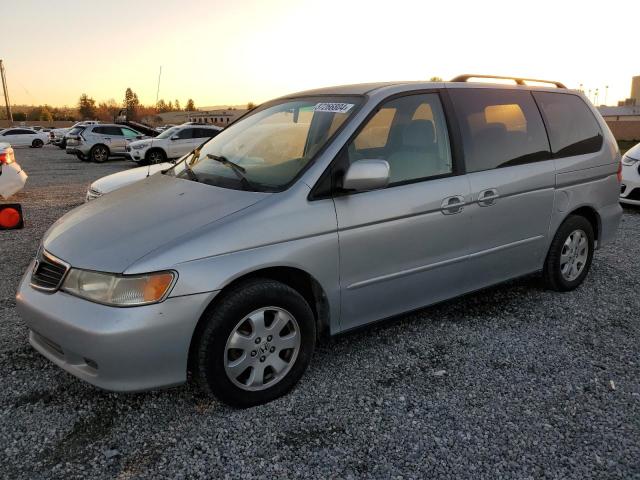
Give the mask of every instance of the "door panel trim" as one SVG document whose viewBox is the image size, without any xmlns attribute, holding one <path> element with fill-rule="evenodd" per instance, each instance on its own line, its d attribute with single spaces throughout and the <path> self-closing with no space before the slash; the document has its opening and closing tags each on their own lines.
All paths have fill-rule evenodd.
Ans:
<svg viewBox="0 0 640 480">
<path fill-rule="evenodd" d="M 426 271 L 464 261 L 469 259 L 473 259 L 507 249 L 516 247 L 542 239 L 543 235 L 536 236 L 527 238 L 507 244 L 502 245 L 470 254 L 426 265 L 384 275 L 357 282 L 347 286 L 348 290 L 356 289 L 373 284 L 398 278 L 421 272 Z"/>
</svg>

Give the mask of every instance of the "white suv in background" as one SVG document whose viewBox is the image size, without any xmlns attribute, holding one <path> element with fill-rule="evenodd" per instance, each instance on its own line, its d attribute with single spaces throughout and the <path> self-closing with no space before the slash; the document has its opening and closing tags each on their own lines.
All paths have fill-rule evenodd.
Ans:
<svg viewBox="0 0 640 480">
<path fill-rule="evenodd" d="M 141 164 L 152 164 L 165 162 L 168 159 L 178 158 L 190 152 L 208 139 L 216 136 L 223 128 L 211 125 L 181 125 L 165 130 L 153 139 L 143 140 L 131 142 L 127 147 L 131 160 Z"/>
</svg>

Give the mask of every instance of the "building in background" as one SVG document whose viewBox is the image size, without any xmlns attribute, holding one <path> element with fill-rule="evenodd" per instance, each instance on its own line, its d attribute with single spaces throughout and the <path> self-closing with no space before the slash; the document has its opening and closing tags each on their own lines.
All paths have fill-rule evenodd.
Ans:
<svg viewBox="0 0 640 480">
<path fill-rule="evenodd" d="M 631 92 L 630 97 L 624 100 L 619 101 L 618 104 L 619 107 L 626 106 L 640 106 L 640 75 L 632 77 Z"/>
<path fill-rule="evenodd" d="M 214 110 L 200 110 L 192 112 L 186 112 L 188 120 L 186 121 L 208 124 L 212 124 L 218 126 L 225 127 L 244 114 L 248 110 L 244 109 L 237 109 L 233 108 L 224 110 L 220 109 Z"/>
</svg>

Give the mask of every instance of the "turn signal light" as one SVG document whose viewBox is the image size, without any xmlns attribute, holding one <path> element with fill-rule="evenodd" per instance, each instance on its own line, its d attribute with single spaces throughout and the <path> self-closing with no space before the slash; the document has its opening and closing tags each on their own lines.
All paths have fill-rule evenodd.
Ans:
<svg viewBox="0 0 640 480">
<path fill-rule="evenodd" d="M 24 225 L 22 213 L 21 205 L 17 204 L 4 204 L 0 206 L 0 230 L 22 229 Z"/>
</svg>

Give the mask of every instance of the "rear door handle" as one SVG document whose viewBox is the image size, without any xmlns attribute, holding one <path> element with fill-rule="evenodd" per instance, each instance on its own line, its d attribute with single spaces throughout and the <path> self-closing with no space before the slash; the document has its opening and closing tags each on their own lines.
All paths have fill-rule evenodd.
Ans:
<svg viewBox="0 0 640 480">
<path fill-rule="evenodd" d="M 496 188 L 491 188 L 482 191 L 479 193 L 477 203 L 482 207 L 486 207 L 495 205 L 496 201 L 500 196 Z"/>
<path fill-rule="evenodd" d="M 451 196 L 444 199 L 441 204 L 441 212 L 445 215 L 450 215 L 460 213 L 464 210 L 465 202 L 465 198 L 461 195 L 457 195 L 455 196 Z"/>
</svg>

